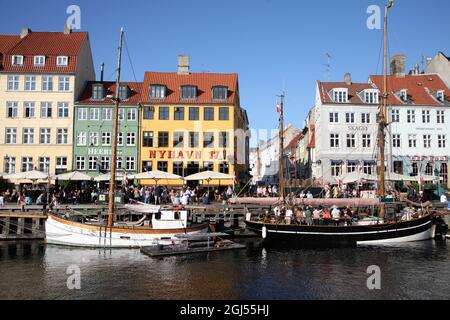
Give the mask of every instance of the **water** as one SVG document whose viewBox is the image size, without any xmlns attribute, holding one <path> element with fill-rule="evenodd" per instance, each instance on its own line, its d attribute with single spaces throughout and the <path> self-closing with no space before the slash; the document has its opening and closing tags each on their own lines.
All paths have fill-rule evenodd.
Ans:
<svg viewBox="0 0 450 320">
<path fill-rule="evenodd" d="M 344 249 L 280 249 L 261 247 L 258 241 L 245 240 L 249 247 L 243 250 L 153 259 L 142 254 L 137 250 L 117 250 L 71 249 L 46 244 L 42 242 L 0 242 L 0 299 L 189 299 L 276 299 L 447 299 L 450 295 L 450 245 L 433 241 L 411 243 L 388 247 L 364 247 Z M 366 272 L 368 265 L 378 265 L 381 269 L 381 290 L 368 290 L 366 283 L 369 276 Z M 81 290 L 71 290 L 67 289 L 67 268 L 72 265 L 78 265 L 81 271 Z"/>
</svg>

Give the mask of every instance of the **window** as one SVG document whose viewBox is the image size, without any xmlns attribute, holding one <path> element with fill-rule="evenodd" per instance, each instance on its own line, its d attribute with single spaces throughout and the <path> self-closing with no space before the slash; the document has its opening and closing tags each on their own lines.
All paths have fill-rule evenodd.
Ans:
<svg viewBox="0 0 450 320">
<path fill-rule="evenodd" d="M 198 148 L 199 146 L 199 133 L 197 132 L 189 132 L 189 143 L 188 147 L 191 148 Z"/>
<path fill-rule="evenodd" d="M 330 147 L 333 148 L 339 148 L 339 134 L 330 134 Z"/>
<path fill-rule="evenodd" d="M 197 107 L 190 107 L 189 110 L 189 120 L 191 120 L 195 121 L 199 120 L 199 108 Z"/>
<path fill-rule="evenodd" d="M 85 132 L 78 132 L 77 135 L 77 146 L 86 146 L 87 142 L 87 133 Z"/>
<path fill-rule="evenodd" d="M 212 132 L 204 132 L 203 143 L 204 141 L 203 146 L 205 148 L 213 148 L 214 146 L 214 133 Z"/>
<path fill-rule="evenodd" d="M 347 144 L 347 148 L 355 148 L 356 144 L 356 141 L 355 134 L 347 134 L 347 140 L 346 138 Z"/>
<path fill-rule="evenodd" d="M 422 110 L 422 122 L 425 123 L 430 123 L 430 110 Z"/>
<path fill-rule="evenodd" d="M 342 163 L 339 161 L 331 161 L 331 176 L 337 177 L 341 175 L 341 171 Z"/>
<path fill-rule="evenodd" d="M 174 112 L 174 120 L 184 120 L 184 107 L 175 107 Z"/>
<path fill-rule="evenodd" d="M 101 156 L 100 165 L 100 170 L 104 171 L 108 171 L 110 168 L 110 157 L 104 156 L 102 158 Z"/>
<path fill-rule="evenodd" d="M 102 135 L 102 145 L 105 146 L 110 146 L 111 144 L 111 132 L 103 132 Z"/>
<path fill-rule="evenodd" d="M 57 129 L 57 144 L 68 144 L 68 129 L 64 128 L 61 128 Z"/>
<path fill-rule="evenodd" d="M 15 55 L 13 56 L 12 57 L 12 65 L 16 66 L 19 65 L 23 65 L 23 63 L 24 57 L 21 55 Z"/>
<path fill-rule="evenodd" d="M 339 121 L 339 114 L 336 112 L 332 112 L 334 113 L 329 113 L 330 124 L 331 123 L 338 123 Z"/>
<path fill-rule="evenodd" d="M 423 135 L 424 148 L 431 148 L 431 135 Z"/>
<path fill-rule="evenodd" d="M 333 101 L 336 103 L 347 103 L 348 97 L 347 89 L 334 89 L 333 92 Z"/>
<path fill-rule="evenodd" d="M 348 161 L 347 164 L 347 169 L 346 167 L 347 173 L 357 172 L 356 171 L 358 163 L 357 161 Z"/>
<path fill-rule="evenodd" d="M 204 110 L 204 120 L 207 121 L 214 121 L 214 108 L 210 107 L 205 107 Z"/>
<path fill-rule="evenodd" d="M 119 108 L 118 119 L 120 121 L 124 120 L 124 110 L 123 108 Z"/>
<path fill-rule="evenodd" d="M 408 137 L 408 144 L 410 148 L 416 148 L 417 146 L 417 135 L 413 134 L 409 134 Z"/>
<path fill-rule="evenodd" d="M 142 146 L 145 147 L 153 147 L 153 137 L 154 135 L 152 131 L 144 131 L 143 133 L 143 137 Z"/>
<path fill-rule="evenodd" d="M 59 79 L 59 91 L 70 91 L 70 77 L 66 76 L 60 76 Z"/>
<path fill-rule="evenodd" d="M 169 107 L 160 107 L 159 110 L 159 120 L 169 120 Z"/>
<path fill-rule="evenodd" d="M 97 157 L 89 157 L 88 166 L 88 170 L 97 170 Z"/>
<path fill-rule="evenodd" d="M 394 161 L 393 163 L 394 173 L 401 174 L 403 174 L 403 162 L 401 161 Z"/>
<path fill-rule="evenodd" d="M 200 169 L 199 164 L 198 162 L 188 162 L 187 165 L 187 169 L 185 173 L 187 176 L 190 175 L 194 174 L 199 172 Z"/>
<path fill-rule="evenodd" d="M 45 56 L 34 56 L 34 65 L 40 66 L 44 66 L 45 64 Z"/>
<path fill-rule="evenodd" d="M 211 90 L 213 90 L 213 100 L 226 100 L 228 97 L 228 88 L 226 87 L 215 87 Z"/>
<path fill-rule="evenodd" d="M 183 148 L 184 146 L 184 132 L 174 132 L 173 141 L 173 147 L 176 148 Z"/>
<path fill-rule="evenodd" d="M 124 141 L 123 136 L 123 132 L 117 132 L 117 145 L 119 146 L 123 146 Z"/>
<path fill-rule="evenodd" d="M 136 146 L 136 133 L 134 132 L 128 132 L 127 135 L 126 140 L 127 138 L 126 144 L 127 142 L 127 146 Z"/>
<path fill-rule="evenodd" d="M 35 103 L 33 102 L 25 102 L 24 105 L 24 118 L 34 118 L 35 116 Z"/>
<path fill-rule="evenodd" d="M 51 76 L 42 76 L 42 91 L 53 91 L 53 77 Z"/>
<path fill-rule="evenodd" d="M 58 111 L 57 109 L 58 114 L 58 118 L 68 118 L 69 116 L 69 107 L 67 102 L 58 102 Z"/>
<path fill-rule="evenodd" d="M 55 173 L 57 174 L 61 174 L 67 171 L 67 157 L 57 157 L 56 160 L 56 166 Z"/>
<path fill-rule="evenodd" d="M 229 108 L 227 107 L 220 107 L 219 110 L 219 120 L 223 120 L 225 121 L 229 120 Z"/>
<path fill-rule="evenodd" d="M 112 120 L 112 115 L 113 111 L 112 108 L 103 108 L 102 111 L 102 118 L 104 121 L 108 121 Z"/>
<path fill-rule="evenodd" d="M 167 132 L 158 132 L 158 147 L 168 147 L 169 145 L 169 133 Z"/>
<path fill-rule="evenodd" d="M 79 108 L 78 111 L 78 120 L 87 120 L 88 114 L 88 109 L 86 108 Z"/>
<path fill-rule="evenodd" d="M 362 142 L 363 148 L 370 148 L 371 146 L 371 135 L 369 134 L 362 134 Z"/>
<path fill-rule="evenodd" d="M 446 148 L 446 135 L 438 135 L 438 147 L 441 148 Z"/>
<path fill-rule="evenodd" d="M 34 129 L 32 128 L 23 128 L 23 144 L 33 144 L 34 142 Z"/>
<path fill-rule="evenodd" d="M 67 66 L 68 64 L 68 57 L 66 56 L 58 56 L 57 59 L 57 65 L 60 66 Z"/>
<path fill-rule="evenodd" d="M 151 161 L 142 161 L 142 172 L 149 172 L 153 170 L 153 162 Z"/>
<path fill-rule="evenodd" d="M 36 89 L 36 77 L 34 76 L 25 76 L 25 91 L 35 91 Z"/>
<path fill-rule="evenodd" d="M 48 157 L 39 157 L 39 171 L 46 173 L 49 173 L 50 167 L 50 158 Z"/>
<path fill-rule="evenodd" d="M 91 108 L 90 111 L 90 120 L 100 120 L 100 109 L 98 108 Z"/>
<path fill-rule="evenodd" d="M 370 175 L 372 174 L 373 164 L 370 162 L 364 162 L 363 169 L 364 174 Z"/>
<path fill-rule="evenodd" d="M 8 91 L 15 91 L 19 90 L 19 76 L 17 75 L 8 75 L 8 83 L 7 85 Z"/>
<path fill-rule="evenodd" d="M 362 113 L 361 116 L 361 123 L 365 123 L 367 124 L 371 123 L 370 114 L 371 113 Z"/>
<path fill-rule="evenodd" d="M 417 176 L 419 171 L 418 168 L 418 164 L 417 162 L 413 162 L 411 165 L 411 176 Z"/>
<path fill-rule="evenodd" d="M 438 110 L 437 113 L 437 123 L 440 124 L 444 124 L 445 122 L 445 111 L 443 110 Z"/>
<path fill-rule="evenodd" d="M 136 109 L 127 109 L 127 120 L 130 121 L 136 121 Z"/>
<path fill-rule="evenodd" d="M 399 94 L 400 99 L 405 102 L 408 100 L 408 94 L 407 89 L 402 89 Z"/>
<path fill-rule="evenodd" d="M 20 171 L 25 172 L 32 171 L 33 169 L 33 158 L 31 157 L 22 157 L 22 170 Z"/>
<path fill-rule="evenodd" d="M 180 176 L 184 176 L 184 166 L 183 162 L 173 162 L 173 174 L 175 174 Z"/>
<path fill-rule="evenodd" d="M 52 116 L 52 103 L 50 102 L 41 102 L 40 117 L 43 118 L 51 118 Z"/>
<path fill-rule="evenodd" d="M 438 90 L 436 94 L 437 99 L 442 102 L 444 102 L 445 97 L 444 94 L 444 90 Z"/>
<path fill-rule="evenodd" d="M 219 163 L 219 171 L 220 173 L 229 174 L 229 164 L 226 162 L 221 162 L 223 163 Z"/>
<path fill-rule="evenodd" d="M 443 180 L 442 179 L 442 184 L 447 185 L 448 183 L 448 168 L 447 163 L 441 163 L 440 170 L 440 176 Z"/>
<path fill-rule="evenodd" d="M 86 165 L 85 161 L 85 157 L 83 156 L 77 156 L 76 159 L 76 170 L 85 170 L 86 168 L 85 163 Z"/>
<path fill-rule="evenodd" d="M 166 161 L 158 161 L 157 164 L 157 170 L 159 171 L 168 172 L 168 162 Z"/>
<path fill-rule="evenodd" d="M 123 170 L 123 158 L 119 156 L 118 158 L 117 156 L 116 165 L 116 169 L 119 170 Z"/>
<path fill-rule="evenodd" d="M 212 162 L 204 162 L 203 165 L 203 171 L 214 171 L 214 163 Z"/>
<path fill-rule="evenodd" d="M 346 113 L 346 123 L 354 123 L 355 121 L 355 114 L 353 113 Z"/>
<path fill-rule="evenodd" d="M 166 95 L 166 87 L 161 85 L 152 85 L 150 88 L 150 98 L 153 99 L 165 99 Z"/>
<path fill-rule="evenodd" d="M 92 99 L 95 100 L 101 100 L 105 98 L 104 92 L 104 88 L 103 85 L 99 84 L 93 84 L 92 87 Z"/>
<path fill-rule="evenodd" d="M 428 162 L 425 167 L 425 175 L 427 175 L 434 176 L 433 163 Z"/>
<path fill-rule="evenodd" d="M 400 122 L 400 110 L 398 109 L 392 109 L 391 112 L 391 122 Z"/>
<path fill-rule="evenodd" d="M 197 88 L 194 86 L 182 86 L 181 89 L 181 99 L 196 99 L 197 97 Z"/>
<path fill-rule="evenodd" d="M 148 107 L 144 107 L 143 119 L 149 120 L 153 120 L 154 118 L 154 107 L 150 106 L 146 106 Z"/>
<path fill-rule="evenodd" d="M 228 132 L 219 132 L 219 148 L 228 148 L 228 144 L 229 138 Z"/>
<path fill-rule="evenodd" d="M 6 128 L 5 137 L 5 144 L 16 144 L 17 142 L 17 129 L 15 128 Z"/>
<path fill-rule="evenodd" d="M 7 102 L 7 117 L 10 118 L 17 118 L 18 116 L 18 102 Z"/>
<path fill-rule="evenodd" d="M 415 110 L 407 110 L 407 123 L 415 123 Z"/>
<path fill-rule="evenodd" d="M 135 161 L 135 157 L 126 157 L 126 170 L 130 171 L 134 171 L 136 166 Z"/>
<path fill-rule="evenodd" d="M 119 96 L 119 100 L 127 100 L 129 96 L 129 89 L 127 85 L 120 85 L 118 94 Z"/>
<path fill-rule="evenodd" d="M 401 146 L 401 142 L 400 135 L 398 134 L 394 134 L 392 135 L 392 139 L 393 147 L 396 148 L 400 148 Z"/>
<path fill-rule="evenodd" d="M 51 129 L 49 128 L 41 128 L 40 131 L 40 144 L 50 144 L 51 142 Z"/>
<path fill-rule="evenodd" d="M 365 102 L 369 104 L 377 104 L 379 102 L 378 99 L 378 92 L 374 91 L 365 90 Z"/>
<path fill-rule="evenodd" d="M 5 157 L 4 162 L 4 167 L 5 173 L 10 174 L 12 174 L 16 172 L 16 158 L 14 157 Z"/>
<path fill-rule="evenodd" d="M 99 139 L 99 135 L 98 132 L 90 132 L 89 138 L 89 142 L 90 146 L 98 146 Z"/>
</svg>

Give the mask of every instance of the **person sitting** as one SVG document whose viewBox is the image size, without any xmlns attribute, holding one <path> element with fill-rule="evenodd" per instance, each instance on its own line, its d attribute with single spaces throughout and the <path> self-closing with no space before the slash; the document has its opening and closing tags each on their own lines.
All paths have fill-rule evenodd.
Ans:
<svg viewBox="0 0 450 320">
<path fill-rule="evenodd" d="M 0 207 L 4 207 L 5 205 L 5 200 L 4 200 L 5 198 L 3 194 L 4 193 L 0 193 Z"/>
<path fill-rule="evenodd" d="M 313 197 L 312 193 L 310 192 L 312 191 L 308 191 L 306 195 L 307 200 L 308 199 L 312 199 Z"/>
<path fill-rule="evenodd" d="M 313 224 L 312 213 L 309 206 L 307 206 L 305 211 L 304 211 L 306 223 L 309 227 L 310 226 Z"/>
<path fill-rule="evenodd" d="M 287 209 L 286 211 L 285 220 L 286 224 L 291 224 L 291 220 L 293 215 L 293 211 L 291 209 Z"/>
<path fill-rule="evenodd" d="M 333 210 L 331 212 L 332 218 L 336 226 L 339 226 L 340 220 L 341 211 L 340 210 L 337 206 L 333 206 Z"/>
<path fill-rule="evenodd" d="M 209 197 L 209 196 L 207 192 L 203 194 L 202 200 L 204 205 L 208 205 L 210 204 Z"/>
<path fill-rule="evenodd" d="M 447 197 L 445 193 L 443 193 L 440 198 L 440 202 L 444 204 L 447 204 L 448 202 L 448 201 Z"/>
<path fill-rule="evenodd" d="M 319 225 L 320 224 L 320 220 L 321 218 L 322 212 L 321 208 L 316 208 L 313 212 L 313 222 L 315 225 Z"/>
<path fill-rule="evenodd" d="M 350 207 L 348 205 L 344 211 L 345 224 L 347 225 L 351 225 L 352 223 L 353 213 Z"/>
</svg>

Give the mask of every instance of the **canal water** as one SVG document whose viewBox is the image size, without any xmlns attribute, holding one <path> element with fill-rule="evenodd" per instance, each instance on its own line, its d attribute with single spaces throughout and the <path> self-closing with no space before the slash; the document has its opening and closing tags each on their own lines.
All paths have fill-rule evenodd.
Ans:
<svg viewBox="0 0 450 320">
<path fill-rule="evenodd" d="M 288 300 L 307 299 L 448 299 L 450 286 L 450 243 L 429 241 L 385 247 L 363 247 L 343 249 L 297 249 L 264 247 L 256 240 L 244 240 L 248 248 L 236 251 L 220 252 L 154 259 L 141 254 L 139 250 L 106 250 L 69 248 L 47 245 L 42 242 L 0 242 L 0 299 L 167 299 L 171 300 L 238 299 L 284 299 Z M 381 274 L 381 290 L 368 290 L 367 285 L 368 275 L 367 268 L 372 265 L 380 266 Z M 80 269 L 80 289 L 69 290 L 67 284 L 70 275 L 67 271 Z"/>
</svg>

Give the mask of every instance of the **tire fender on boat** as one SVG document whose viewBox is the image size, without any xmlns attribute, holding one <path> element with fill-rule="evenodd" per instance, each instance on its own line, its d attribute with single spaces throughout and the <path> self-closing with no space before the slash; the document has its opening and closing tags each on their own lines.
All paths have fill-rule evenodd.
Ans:
<svg viewBox="0 0 450 320">
<path fill-rule="evenodd" d="M 268 227 L 264 226 L 262 228 L 262 238 L 265 239 L 267 238 L 267 228 Z"/>
</svg>

